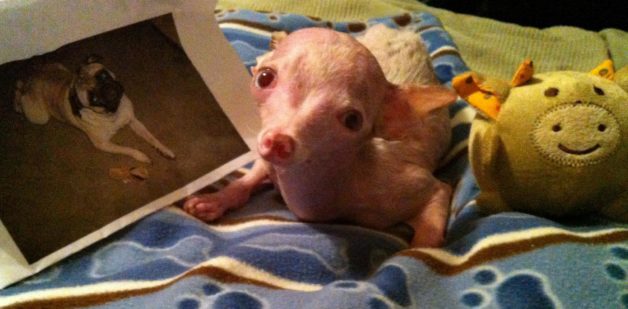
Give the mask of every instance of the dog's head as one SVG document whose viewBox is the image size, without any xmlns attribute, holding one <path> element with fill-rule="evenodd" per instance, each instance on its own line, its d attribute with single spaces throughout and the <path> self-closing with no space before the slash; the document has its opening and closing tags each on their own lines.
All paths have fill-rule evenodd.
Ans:
<svg viewBox="0 0 628 309">
<path fill-rule="evenodd" d="M 80 103 L 83 107 L 88 108 L 101 113 L 113 113 L 117 111 L 124 93 L 124 88 L 116 79 L 114 74 L 105 67 L 102 63 L 102 57 L 95 55 L 90 55 L 85 60 L 78 70 L 78 77 L 74 87 Z"/>
</svg>

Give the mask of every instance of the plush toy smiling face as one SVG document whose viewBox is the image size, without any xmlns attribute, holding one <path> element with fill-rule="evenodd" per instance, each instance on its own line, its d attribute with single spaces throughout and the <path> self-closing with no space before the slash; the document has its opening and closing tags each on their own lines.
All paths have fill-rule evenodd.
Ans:
<svg viewBox="0 0 628 309">
<path fill-rule="evenodd" d="M 615 153 L 621 141 L 622 130 L 616 114 L 621 112 L 622 95 L 615 95 L 619 87 L 613 83 L 592 75 L 584 74 L 577 82 L 573 81 L 569 84 L 563 84 L 569 78 L 558 72 L 552 74 L 539 76 L 540 83 L 531 86 L 526 91 L 526 97 L 531 91 L 542 92 L 536 95 L 537 102 L 521 103 L 529 105 L 538 105 L 534 109 L 539 114 L 534 121 L 534 126 L 531 135 L 536 150 L 545 158 L 559 165 L 572 166 L 583 166 L 597 164 Z M 518 91 L 513 91 L 509 99 L 517 100 Z M 606 96 L 608 91 L 613 96 Z M 558 84 L 563 86 L 563 92 Z"/>
<path fill-rule="evenodd" d="M 495 160 L 496 174 L 492 176 L 499 180 L 499 186 L 510 188 L 502 192 L 510 205 L 516 200 L 524 202 L 540 211 L 556 215 L 586 213 L 588 208 L 624 189 L 627 170 L 625 166 L 628 155 L 628 104 L 628 94 L 614 82 L 588 73 L 559 71 L 535 75 L 527 84 L 512 88 L 502 104 L 497 120 L 492 123 L 505 155 Z M 548 205 L 561 206 L 552 208 Z"/>
</svg>

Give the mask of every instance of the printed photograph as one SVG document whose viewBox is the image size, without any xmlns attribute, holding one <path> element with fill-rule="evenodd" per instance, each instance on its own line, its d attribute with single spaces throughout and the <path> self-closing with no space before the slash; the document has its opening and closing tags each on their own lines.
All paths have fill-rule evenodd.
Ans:
<svg viewBox="0 0 628 309">
<path fill-rule="evenodd" d="M 163 16 L 105 33 L 64 46 L 50 53 L 0 66 L 0 207 L 0 219 L 28 261 L 32 263 L 144 205 L 197 179 L 249 150 L 178 43 L 171 16 Z"/>
</svg>

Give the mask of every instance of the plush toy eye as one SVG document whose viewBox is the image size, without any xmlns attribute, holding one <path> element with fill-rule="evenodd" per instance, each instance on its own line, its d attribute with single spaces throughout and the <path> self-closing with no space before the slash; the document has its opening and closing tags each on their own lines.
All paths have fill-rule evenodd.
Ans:
<svg viewBox="0 0 628 309">
<path fill-rule="evenodd" d="M 360 112 L 354 109 L 353 109 L 346 112 L 341 115 L 340 120 L 344 127 L 345 127 L 350 130 L 355 132 L 359 131 L 362 127 L 363 123 L 363 118 Z"/>
<path fill-rule="evenodd" d="M 272 86 L 276 78 L 276 74 L 275 71 L 269 68 L 262 68 L 257 75 L 255 79 L 255 83 L 256 87 L 263 89 Z"/>
<path fill-rule="evenodd" d="M 594 86 L 594 91 L 596 94 L 601 96 L 605 94 L 605 93 L 601 88 Z"/>
<path fill-rule="evenodd" d="M 551 88 L 546 89 L 544 93 L 545 96 L 548 97 L 556 97 L 559 93 L 559 89 L 554 87 L 549 87 Z"/>
</svg>

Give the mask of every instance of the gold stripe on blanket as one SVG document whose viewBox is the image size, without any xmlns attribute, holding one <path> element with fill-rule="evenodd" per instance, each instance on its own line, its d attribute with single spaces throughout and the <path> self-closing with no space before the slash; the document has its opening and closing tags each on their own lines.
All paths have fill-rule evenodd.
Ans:
<svg viewBox="0 0 628 309">
<path fill-rule="evenodd" d="M 497 260 L 538 250 L 549 246 L 572 243 L 587 244 L 598 244 L 619 243 L 628 241 L 628 229 L 612 229 L 590 232 L 574 232 L 552 227 L 543 227 L 489 236 L 474 245 L 465 255 L 455 255 L 441 249 L 420 248 L 404 250 L 397 255 L 411 257 L 419 260 L 436 272 L 442 275 L 453 276 L 476 266 Z"/>
</svg>

